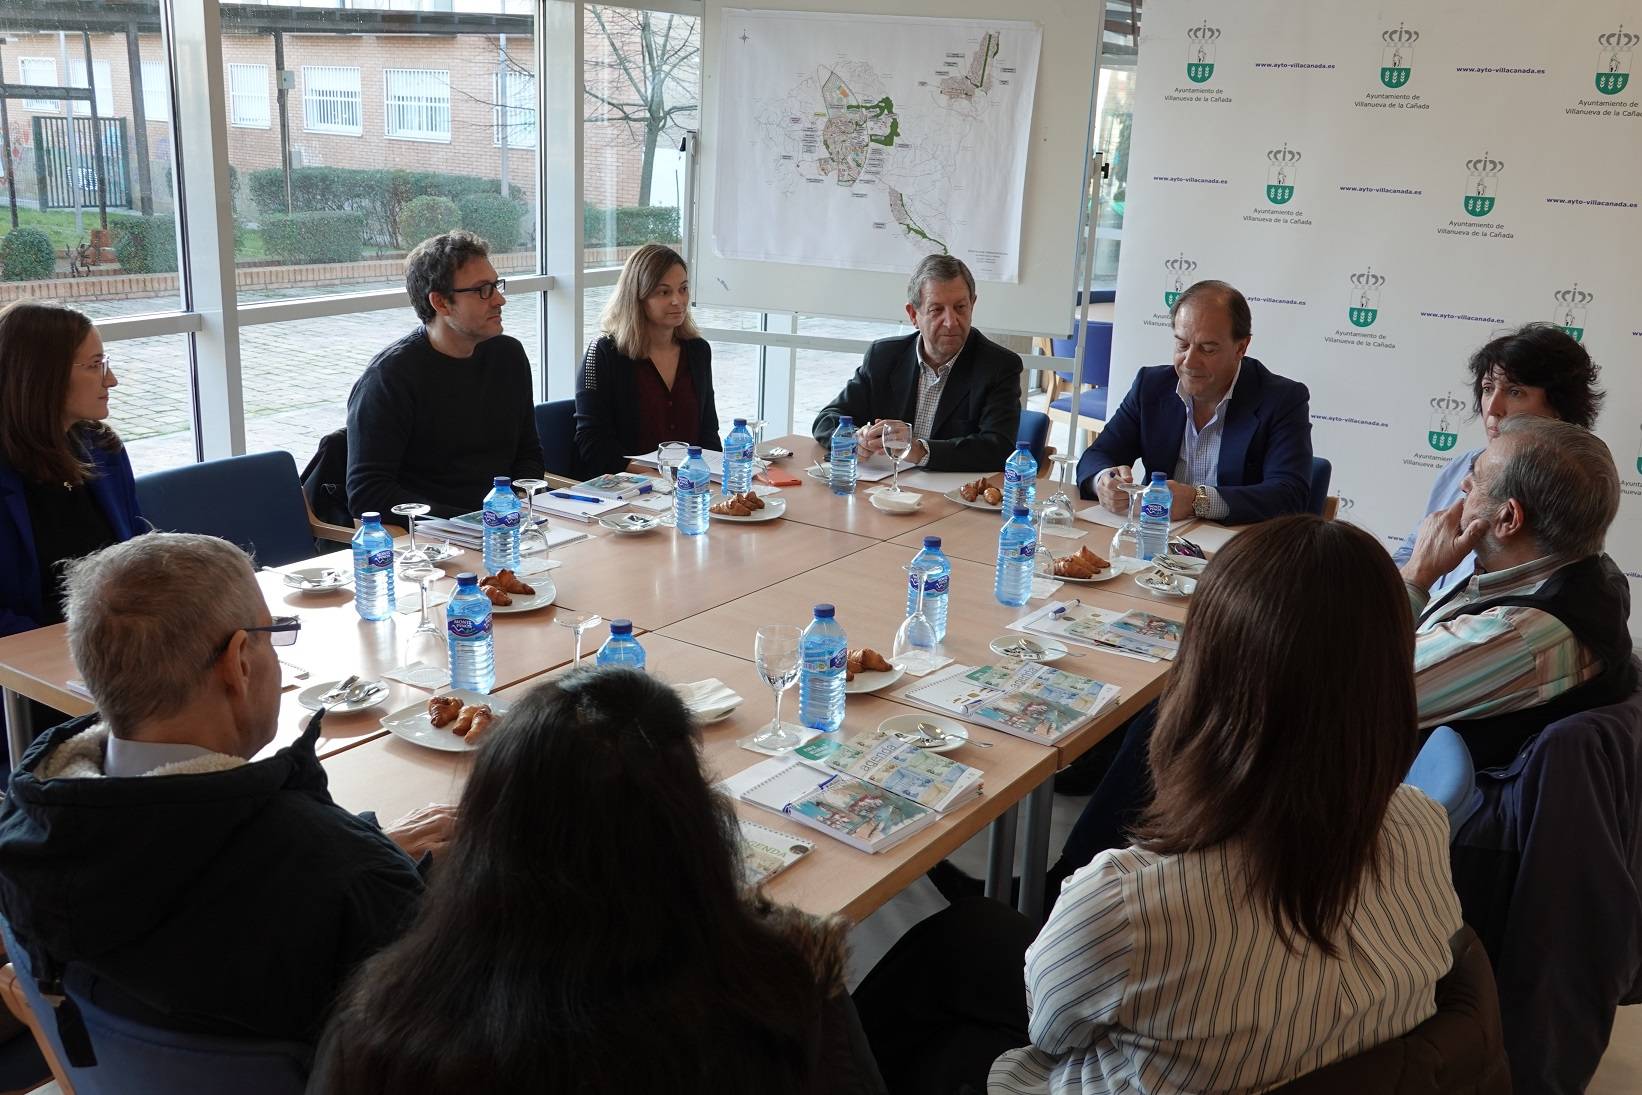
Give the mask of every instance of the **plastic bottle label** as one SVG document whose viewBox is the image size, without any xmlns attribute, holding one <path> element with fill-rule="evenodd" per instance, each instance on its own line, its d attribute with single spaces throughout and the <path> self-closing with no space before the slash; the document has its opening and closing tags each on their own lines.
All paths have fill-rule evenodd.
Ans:
<svg viewBox="0 0 1642 1095">
<path fill-rule="evenodd" d="M 1004 481 L 1006 485 L 1019 485 L 1023 478 L 1022 474 L 1019 470 L 1006 468 L 1004 475 Z"/>
<path fill-rule="evenodd" d="M 1142 520 L 1168 521 L 1171 507 L 1164 503 L 1143 501 L 1140 510 L 1140 516 Z"/>
<path fill-rule="evenodd" d="M 491 620 L 487 617 L 481 620 L 475 620 L 460 616 L 450 618 L 448 622 L 448 630 L 451 635 L 459 639 L 466 639 L 482 637 L 490 634 L 492 630 Z"/>
<path fill-rule="evenodd" d="M 365 561 L 367 567 L 375 569 L 390 569 L 393 564 L 393 551 L 390 547 L 379 551 L 373 552 L 368 554 Z"/>
<path fill-rule="evenodd" d="M 1020 545 L 1016 550 L 1017 557 L 1021 559 L 1031 559 L 1035 557 L 1036 543 L 1029 541 Z"/>
<path fill-rule="evenodd" d="M 520 515 L 518 511 L 503 514 L 486 509 L 483 514 L 483 524 L 488 528 L 517 528 L 520 522 Z"/>
<path fill-rule="evenodd" d="M 814 673 L 827 673 L 831 671 L 844 671 L 847 665 L 847 650 L 841 650 L 831 655 L 819 655 L 811 657 L 805 659 L 804 666 L 805 670 Z"/>
<path fill-rule="evenodd" d="M 950 579 L 947 574 L 926 578 L 924 585 L 925 596 L 931 595 L 948 594 Z M 909 576 L 908 588 L 914 592 L 917 588 L 917 577 Z"/>
</svg>

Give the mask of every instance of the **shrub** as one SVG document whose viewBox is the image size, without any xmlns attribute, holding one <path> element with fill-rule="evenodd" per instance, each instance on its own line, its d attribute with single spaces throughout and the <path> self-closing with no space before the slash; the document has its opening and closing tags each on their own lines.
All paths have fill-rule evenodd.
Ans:
<svg viewBox="0 0 1642 1095">
<path fill-rule="evenodd" d="M 121 220 L 114 246 L 115 254 L 123 270 L 129 273 L 156 273 L 175 272 L 178 268 L 175 224 L 172 214 L 158 214 L 151 216 Z"/>
<path fill-rule="evenodd" d="M 346 209 L 366 216 L 366 236 L 369 240 L 398 247 L 412 246 L 424 237 L 414 237 L 400 225 L 405 207 L 417 197 L 432 196 L 458 201 L 468 195 L 480 193 L 500 194 L 500 180 L 455 174 L 384 169 L 362 169 L 327 167 L 303 167 L 291 171 L 291 204 L 293 213 Z M 250 192 L 259 209 L 266 213 L 285 213 L 285 184 L 282 172 L 277 167 L 250 172 L 248 183 Z"/>
<path fill-rule="evenodd" d="M 30 227 L 21 227 L 11 230 L 0 242 L 0 268 L 6 281 L 38 280 L 51 277 L 55 270 L 56 254 L 49 235 L 41 229 Z"/>
<path fill-rule="evenodd" d="M 336 263 L 357 261 L 362 258 L 365 219 L 362 213 L 340 211 L 319 211 L 289 215 L 264 215 L 260 222 L 264 249 L 271 255 L 291 263 Z"/>
<path fill-rule="evenodd" d="M 680 239 L 679 209 L 671 206 L 636 206 L 611 208 L 588 206 L 584 208 L 584 245 L 588 247 L 616 247 L 635 246 L 654 241 L 676 241 Z"/>
<path fill-rule="evenodd" d="M 466 195 L 457 201 L 462 228 L 469 230 L 487 240 L 493 253 L 511 252 L 518 247 L 522 233 L 521 222 L 527 210 L 522 204 L 499 194 L 479 192 Z"/>
<path fill-rule="evenodd" d="M 398 217 L 400 238 L 407 247 L 413 247 L 424 240 L 458 228 L 460 224 L 460 212 L 455 202 L 448 198 L 432 195 L 423 195 L 406 202 Z"/>
</svg>

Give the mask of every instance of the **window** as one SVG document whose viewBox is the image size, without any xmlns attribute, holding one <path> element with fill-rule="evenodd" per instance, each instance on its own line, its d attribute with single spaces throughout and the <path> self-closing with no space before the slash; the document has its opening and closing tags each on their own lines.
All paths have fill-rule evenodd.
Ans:
<svg viewBox="0 0 1642 1095">
<path fill-rule="evenodd" d="M 498 71 L 493 80 L 495 106 L 493 110 L 494 142 L 499 148 L 505 139 L 509 148 L 534 148 L 536 144 L 535 78 L 533 74 L 509 69 L 505 75 Z"/>
<path fill-rule="evenodd" d="M 308 131 L 356 135 L 362 134 L 360 69 L 356 67 L 303 66 L 304 129 Z"/>
<path fill-rule="evenodd" d="M 55 86 L 58 84 L 55 60 L 50 58 L 23 57 L 20 61 L 20 80 L 24 85 Z M 26 100 L 24 104 L 26 109 L 36 112 L 59 112 L 62 108 L 59 100 Z"/>
<path fill-rule="evenodd" d="M 170 116 L 170 102 L 169 89 L 165 63 L 158 61 L 142 61 L 141 66 L 141 76 L 143 87 L 143 103 L 145 118 L 150 124 L 159 121 L 168 121 Z"/>
<path fill-rule="evenodd" d="M 229 103 L 229 122 L 237 127 L 270 128 L 268 80 L 268 66 L 256 64 L 228 64 Z"/>
<path fill-rule="evenodd" d="M 451 137 L 451 112 L 449 70 L 387 69 L 384 73 L 385 103 L 385 131 L 387 136 L 409 140 L 449 141 Z"/>
<path fill-rule="evenodd" d="M 114 117 L 113 83 L 110 62 L 94 60 L 96 113 L 102 118 Z M 87 88 L 84 59 L 71 59 L 69 63 L 70 73 L 69 87 Z M 74 103 L 74 114 L 81 116 L 89 116 L 90 106 L 82 101 Z"/>
</svg>

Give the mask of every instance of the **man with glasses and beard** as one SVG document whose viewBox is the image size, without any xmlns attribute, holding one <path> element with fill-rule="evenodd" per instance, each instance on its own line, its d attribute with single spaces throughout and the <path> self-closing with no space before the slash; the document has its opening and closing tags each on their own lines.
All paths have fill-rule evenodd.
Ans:
<svg viewBox="0 0 1642 1095">
<path fill-rule="evenodd" d="M 347 402 L 347 505 L 354 516 L 371 511 L 387 514 L 398 503 L 426 502 L 435 516 L 451 517 L 479 509 L 494 477 L 541 478 L 545 468 L 534 420 L 531 368 L 521 342 L 502 333 L 505 286 L 488 257 L 488 244 L 473 233 L 457 230 L 421 242 L 407 258 L 406 287 L 421 325 L 376 355 L 355 384 Z"/>
</svg>

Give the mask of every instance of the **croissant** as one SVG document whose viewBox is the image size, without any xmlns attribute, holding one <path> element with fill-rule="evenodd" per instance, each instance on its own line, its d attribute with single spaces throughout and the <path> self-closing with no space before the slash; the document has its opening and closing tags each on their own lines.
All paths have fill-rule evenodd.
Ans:
<svg viewBox="0 0 1642 1095">
<path fill-rule="evenodd" d="M 464 741 L 469 744 L 475 744 L 485 733 L 495 719 L 492 709 L 487 705 L 478 705 L 463 709 L 471 714 L 469 721 L 469 727 L 464 734 Z"/>
<path fill-rule="evenodd" d="M 442 727 L 456 719 L 463 705 L 459 697 L 449 695 L 432 697 L 428 702 L 428 714 L 430 722 L 434 727 Z"/>
<path fill-rule="evenodd" d="M 506 593 L 512 594 L 531 595 L 535 593 L 534 588 L 520 580 L 511 569 L 505 568 L 492 575 L 480 580 L 480 586 L 499 588 Z"/>
<path fill-rule="evenodd" d="M 481 583 L 481 589 L 494 606 L 504 606 L 512 603 L 512 597 L 497 585 L 486 585 Z"/>
<path fill-rule="evenodd" d="M 722 499 L 710 507 L 710 511 L 721 515 L 743 517 L 749 516 L 755 511 L 765 508 L 765 503 L 753 492 L 734 493 Z"/>
<path fill-rule="evenodd" d="M 989 485 L 981 492 L 981 496 L 988 505 L 1000 505 L 1003 497 L 1000 489 Z"/>
<path fill-rule="evenodd" d="M 473 718 L 476 708 L 464 704 L 460 710 L 454 722 L 449 725 L 450 730 L 454 735 L 464 736 L 471 727 Z"/>
<path fill-rule="evenodd" d="M 856 674 L 862 672 L 885 672 L 892 669 L 890 663 L 878 652 L 869 647 L 848 651 L 846 663 L 846 680 L 853 680 Z"/>
</svg>

